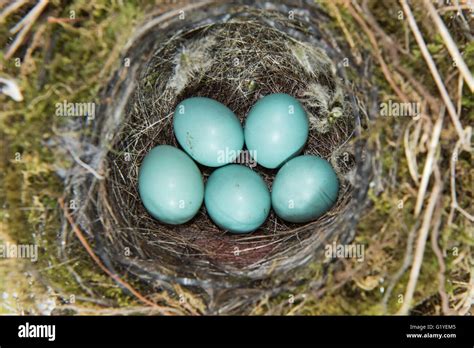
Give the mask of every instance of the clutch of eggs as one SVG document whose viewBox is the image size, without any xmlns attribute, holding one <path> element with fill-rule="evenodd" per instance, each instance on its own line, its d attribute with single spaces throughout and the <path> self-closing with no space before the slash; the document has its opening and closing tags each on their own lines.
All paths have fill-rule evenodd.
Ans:
<svg viewBox="0 0 474 348">
<path fill-rule="evenodd" d="M 158 145 L 146 155 L 140 167 L 138 181 L 140 197 L 147 211 L 156 219 L 164 223 L 176 225 L 188 222 L 196 215 L 204 201 L 207 212 L 214 223 L 221 228 L 233 233 L 247 233 L 257 230 L 266 220 L 272 207 L 279 218 L 292 223 L 305 223 L 316 219 L 329 210 L 336 202 L 339 189 L 339 180 L 329 162 L 316 156 L 305 155 L 298 156 L 307 142 L 309 131 L 308 117 L 302 105 L 290 95 L 280 93 L 264 96 L 252 107 L 247 116 L 244 129 L 233 111 L 224 105 L 210 98 L 196 97 L 186 99 L 178 104 L 174 113 L 173 128 L 177 141 L 184 151 L 168 145 Z M 261 166 L 272 169 L 278 169 L 270 193 L 264 180 L 258 173 L 242 165 L 232 164 L 242 151 L 244 143 L 253 159 Z M 205 187 L 201 173 L 195 162 L 208 167 L 216 168 L 209 177 Z"/>
</svg>

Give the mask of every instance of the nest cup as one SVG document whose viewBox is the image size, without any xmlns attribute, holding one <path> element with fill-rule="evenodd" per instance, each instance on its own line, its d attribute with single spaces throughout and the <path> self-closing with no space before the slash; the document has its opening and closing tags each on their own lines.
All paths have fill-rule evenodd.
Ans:
<svg viewBox="0 0 474 348">
<path fill-rule="evenodd" d="M 236 2 L 227 4 L 217 3 L 189 5 L 192 15 L 183 21 L 179 14 L 152 16 L 129 42 L 124 58 L 129 64 L 121 67 L 103 92 L 104 102 L 99 109 L 97 119 L 87 140 L 95 146 L 88 163 L 104 176 L 103 180 L 82 169 L 72 173 L 69 179 L 70 196 L 83 202 L 75 214 L 83 229 L 96 239 L 97 251 L 110 268 L 124 267 L 140 279 L 153 282 L 161 287 L 171 287 L 176 283 L 208 290 L 229 289 L 257 289 L 273 291 L 282 283 L 291 281 L 292 271 L 314 261 L 324 262 L 324 246 L 332 242 L 347 243 L 353 238 L 354 226 L 363 206 L 369 178 L 368 156 L 362 136 L 365 111 L 361 100 L 348 82 L 340 63 L 344 60 L 343 50 L 328 33 L 318 28 L 318 24 L 329 19 L 317 5 L 298 2 L 298 11 L 291 19 L 291 2 L 278 5 L 259 2 L 249 6 Z M 150 149 L 162 143 L 179 147 L 173 132 L 173 113 L 177 104 L 186 98 L 199 96 L 212 98 L 231 108 L 244 125 L 246 115 L 258 99 L 270 93 L 286 93 L 297 98 L 305 108 L 310 122 L 309 138 L 303 152 L 325 158 L 333 165 L 340 181 L 338 200 L 331 210 L 316 220 L 306 224 L 289 224 L 271 212 L 266 222 L 254 233 L 247 235 L 233 235 L 218 228 L 210 219 L 203 204 L 197 215 L 187 224 L 173 226 L 164 224 L 154 219 L 146 212 L 138 193 L 138 173 L 141 162 Z M 270 189 L 277 170 L 270 170 L 254 164 L 245 153 L 237 161 L 252 168 L 262 176 Z M 200 166 L 205 181 L 214 169 Z"/>
</svg>

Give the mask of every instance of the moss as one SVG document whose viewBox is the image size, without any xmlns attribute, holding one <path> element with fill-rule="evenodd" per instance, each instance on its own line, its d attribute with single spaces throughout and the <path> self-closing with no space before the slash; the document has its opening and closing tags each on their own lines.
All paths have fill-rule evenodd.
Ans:
<svg viewBox="0 0 474 348">
<path fill-rule="evenodd" d="M 48 145 L 55 135 L 55 130 L 65 120 L 55 117 L 56 102 L 95 101 L 99 90 L 106 80 L 98 80 L 96 76 L 108 77 L 118 60 L 108 63 L 109 59 L 117 56 L 136 23 L 145 14 L 145 6 L 136 2 L 127 2 L 123 6 L 116 1 L 95 3 L 84 1 L 76 1 L 65 7 L 54 1 L 49 6 L 59 17 L 68 18 L 71 10 L 75 11 L 78 21 L 73 24 L 48 24 L 42 39 L 46 42 L 55 40 L 51 62 L 44 64 L 45 52 L 36 49 L 32 57 L 36 69 L 21 78 L 21 87 L 25 102 L 18 103 L 8 100 L 0 109 L 0 128 L 5 146 L 0 169 L 4 174 L 4 185 L 0 199 L 6 203 L 6 210 L 2 211 L 9 236 L 18 243 L 37 243 L 41 256 L 35 267 L 50 286 L 61 290 L 64 294 L 87 295 L 68 270 L 69 265 L 98 292 L 97 297 L 107 296 L 116 299 L 120 306 L 130 304 L 130 298 L 94 264 L 82 248 L 78 248 L 77 258 L 81 260 L 64 264 L 57 256 L 57 239 L 61 214 L 56 200 L 62 195 L 62 182 L 55 172 L 58 166 L 67 167 L 67 158 L 60 158 L 54 146 Z M 8 274 L 17 273 L 23 292 L 27 294 L 29 285 L 20 275 L 31 266 L 18 261 Z M 2 55 L 2 64 L 4 72 L 13 76 L 18 75 L 19 70 L 13 58 L 5 62 Z M 18 20 L 18 15 L 9 19 L 9 25 L 1 27 L 0 42 L 8 41 L 6 29 Z M 42 69 L 48 70 L 44 88 L 38 86 Z M 5 282 L 2 274 L 0 283 L 13 287 L 10 281 Z M 21 161 L 14 161 L 17 153 L 21 155 Z M 36 293 L 47 293 L 45 287 Z M 5 288 L 5 292 L 12 293 L 12 289 Z"/>
<path fill-rule="evenodd" d="M 0 192 L 2 232 L 14 241 L 21 243 L 38 243 L 42 255 L 36 265 L 23 261 L 0 260 L 0 292 L 19 293 L 22 307 L 28 312 L 35 310 L 35 300 L 28 297 L 32 292 L 31 278 L 23 276 L 34 268 L 50 287 L 62 290 L 62 295 L 88 295 L 82 286 L 91 287 L 98 298 L 112 299 L 119 307 L 136 303 L 94 264 L 82 247 L 76 242 L 77 258 L 65 264 L 58 258 L 56 247 L 61 214 L 56 200 L 62 195 L 62 182 L 55 172 L 60 167 L 67 167 L 69 159 L 62 157 L 50 143 L 63 119 L 55 117 L 56 103 L 64 101 L 97 101 L 98 92 L 118 62 L 120 51 L 138 21 L 142 19 L 151 4 L 134 1 L 98 1 L 75 0 L 65 5 L 60 0 L 50 1 L 50 12 L 59 18 L 68 18 L 74 10 L 78 21 L 71 23 L 37 23 L 33 29 L 46 25 L 42 45 L 51 49 L 36 49 L 32 56 L 33 69 L 24 76 L 14 59 L 4 60 L 4 52 L 0 53 L 1 74 L 18 77 L 26 101 L 18 103 L 3 98 L 0 107 L 0 147 L 2 151 L 0 166 L 2 185 Z M 329 265 L 326 293 L 321 294 L 309 285 L 300 286 L 294 294 L 284 293 L 273 299 L 264 299 L 253 308 L 252 314 L 276 313 L 319 314 L 375 314 L 396 313 L 400 306 L 398 295 L 404 294 L 408 278 L 407 271 L 395 286 L 385 309 L 381 304 L 389 277 L 399 269 L 403 261 L 408 233 L 415 223 L 413 209 L 416 197 L 410 189 L 413 185 L 401 147 L 394 148 L 406 121 L 379 119 L 373 126 L 371 141 L 380 141 L 382 176 L 385 191 L 370 190 L 369 194 L 371 206 L 358 224 L 356 242 L 367 245 L 367 254 L 362 267 L 355 274 L 354 279 L 342 280 L 333 271 L 341 265 Z M 450 295 L 460 288 L 453 280 L 463 279 L 467 273 L 462 271 L 457 255 L 461 252 L 472 251 L 474 244 L 471 225 L 457 213 L 451 225 L 443 229 L 439 244 L 447 252 L 446 262 L 447 290 Z M 398 19 L 400 8 L 397 2 L 369 1 L 369 6 L 381 26 L 396 41 L 405 42 L 405 30 Z M 439 265 L 431 249 L 427 247 L 413 303 L 419 303 L 437 294 L 437 274 Z M 469 209 L 472 205 L 474 190 L 472 186 L 472 154 L 463 152 L 456 162 L 458 203 L 462 208 Z M 400 64 L 413 73 L 432 95 L 438 96 L 437 88 L 412 37 L 409 48 L 410 54 L 400 56 Z M 426 28 L 422 28 L 429 41 L 428 47 L 444 77 L 453 72 L 452 62 L 438 35 L 431 35 Z M 373 83 L 377 86 L 381 100 L 393 99 L 393 93 L 380 68 L 374 63 Z M 470 91 L 465 86 L 461 100 L 463 125 L 474 122 L 474 100 Z M 0 43 L 2 47 L 11 41 L 8 30 L 26 14 L 28 5 L 0 26 Z M 474 42 L 467 42 L 460 34 L 454 36 L 470 70 L 474 70 Z M 341 15 L 349 30 L 356 37 L 361 30 L 348 11 L 341 7 Z M 305 275 L 306 279 L 318 279 L 322 273 L 322 265 L 315 263 L 309 267 Z M 0 306 L 0 313 L 12 312 L 15 301 L 11 298 Z M 47 296 L 47 286 L 37 281 L 34 286 L 35 294 Z M 359 50 L 371 51 L 369 41 L 363 36 L 357 43 Z M 334 30 L 343 35 L 335 20 L 327 24 L 327 30 Z M 396 186 L 388 185 L 387 178 L 390 171 L 394 171 Z M 81 286 L 67 268 L 71 266 L 84 282 Z M 355 270 L 359 266 L 355 260 L 348 260 L 347 270 Z M 292 303 L 288 302 L 290 295 L 305 294 Z M 348 73 L 350 79 L 357 80 L 357 74 L 349 68 Z M 456 90 L 456 81 L 450 81 L 448 90 Z M 414 3 L 416 15 L 419 19 L 420 6 Z M 154 83 L 159 75 L 149 76 L 150 83 Z M 397 207 L 400 199 L 404 199 L 403 209 Z M 445 211 L 449 210 L 449 199 L 445 199 Z M 17 154 L 21 155 L 21 161 L 14 160 Z M 450 145 L 449 135 L 443 142 Z M 137 287 L 147 287 L 142 284 L 133 284 Z M 449 18 L 445 16 L 445 21 L 451 25 Z"/>
</svg>

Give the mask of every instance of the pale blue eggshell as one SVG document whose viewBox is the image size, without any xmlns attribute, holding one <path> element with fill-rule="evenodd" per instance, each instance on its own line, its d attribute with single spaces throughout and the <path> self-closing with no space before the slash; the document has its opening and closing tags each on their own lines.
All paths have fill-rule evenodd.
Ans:
<svg viewBox="0 0 474 348">
<path fill-rule="evenodd" d="M 181 146 L 193 159 L 202 164 L 211 167 L 218 167 L 233 162 L 243 148 L 244 141 L 243 130 L 240 122 L 233 112 L 224 105 L 210 98 L 198 97 L 194 97 L 183 100 L 175 109 L 173 123 L 175 136 Z"/>
<path fill-rule="evenodd" d="M 307 140 L 309 131 L 309 122 L 305 111 L 300 103 L 296 99 L 289 95 L 285 94 L 270 94 L 259 100 L 251 109 L 247 117 L 244 130 L 245 142 L 250 154 L 257 163 L 267 168 L 277 168 L 290 158 L 301 152 Z"/>
<path fill-rule="evenodd" d="M 200 170 L 190 157 L 182 151 L 174 147 L 166 145 L 159 145 L 150 150 L 143 160 L 139 170 L 138 183 L 140 197 L 146 209 L 153 217 L 162 222 L 173 225 L 185 223 L 190 220 L 195 216 L 202 204 L 204 195 L 204 188 L 203 179 Z"/>
<path fill-rule="evenodd" d="M 339 188 L 339 182 L 336 174 L 329 162 L 317 156 L 303 155 L 294 158 L 285 163 L 278 172 L 273 183 L 271 196 L 272 200 L 272 206 L 276 214 L 281 218 L 289 222 L 300 223 L 304 223 L 314 220 L 322 215 L 330 209 L 337 200 Z"/>
<path fill-rule="evenodd" d="M 232 164 L 215 170 L 207 180 L 205 192 L 205 205 L 209 215 L 214 222 L 221 228 L 234 233 L 249 233 L 259 228 L 265 221 L 269 213 L 271 206 L 271 200 L 269 191 L 264 181 L 260 175 L 245 166 Z"/>
</svg>

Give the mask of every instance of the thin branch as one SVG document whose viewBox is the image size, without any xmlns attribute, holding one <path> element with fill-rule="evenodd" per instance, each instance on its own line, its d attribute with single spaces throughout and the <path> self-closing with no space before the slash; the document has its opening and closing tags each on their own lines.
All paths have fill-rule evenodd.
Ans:
<svg viewBox="0 0 474 348">
<path fill-rule="evenodd" d="M 382 304 L 386 312 L 388 300 L 390 299 L 393 290 L 406 271 L 409 267 L 412 261 L 413 257 L 413 246 L 417 230 L 419 226 L 418 220 L 412 227 L 408 235 L 407 240 L 405 254 L 402 265 L 397 271 L 391 278 L 389 284 L 382 300 Z"/>
<path fill-rule="evenodd" d="M 13 13 L 20 8 L 29 1 L 27 0 L 16 0 L 8 5 L 0 14 L 0 23 L 4 22 L 4 21 L 9 15 Z"/>
<path fill-rule="evenodd" d="M 423 259 L 425 248 L 430 226 L 432 221 L 433 213 L 438 202 L 443 186 L 441 180 L 437 178 L 430 196 L 428 205 L 424 216 L 422 225 L 418 235 L 414 257 L 413 264 L 412 266 L 408 283 L 404 297 L 404 302 L 398 313 L 400 315 L 407 315 L 410 308 L 418 279 Z"/>
<path fill-rule="evenodd" d="M 89 244 L 79 228 L 76 224 L 73 218 L 66 208 L 63 198 L 59 198 L 59 203 L 64 213 L 66 218 L 72 227 L 74 232 L 81 243 L 91 257 L 98 266 L 108 275 L 115 281 L 122 286 L 128 290 L 142 302 L 147 305 L 161 310 L 164 312 L 168 312 L 168 309 L 159 306 L 155 303 L 147 299 L 130 285 L 130 284 L 123 280 L 117 275 L 112 272 L 106 267 L 95 253 Z"/>
<path fill-rule="evenodd" d="M 105 177 L 101 175 L 94 169 L 86 163 L 81 160 L 74 152 L 72 149 L 67 146 L 67 149 L 68 151 L 76 162 L 81 166 L 92 174 L 99 180 L 103 180 L 104 178 Z"/>
<path fill-rule="evenodd" d="M 452 315 L 456 314 L 449 306 L 449 298 L 446 292 L 445 284 L 446 280 L 445 278 L 446 266 L 444 260 L 443 254 L 438 244 L 439 233 L 441 222 L 442 206 L 438 205 L 436 212 L 435 223 L 431 235 L 431 245 L 434 252 L 437 258 L 439 266 L 438 279 L 438 292 L 441 298 L 443 314 L 446 315 Z"/>
<path fill-rule="evenodd" d="M 400 0 L 401 5 L 407 17 L 410 28 L 420 48 L 422 54 L 427 64 L 436 83 L 446 107 L 460 139 L 465 143 L 465 138 L 463 129 L 456 112 L 455 108 L 443 83 L 440 74 L 432 57 L 429 52 L 425 42 L 416 22 L 413 14 L 406 0 Z"/>
<path fill-rule="evenodd" d="M 414 150 L 410 143 L 410 130 L 412 126 L 416 124 L 417 121 L 412 120 L 406 129 L 404 133 L 404 145 L 405 155 L 407 159 L 407 163 L 409 172 L 414 182 L 418 185 L 419 185 L 419 179 L 418 168 L 416 159 L 416 155 Z"/>
<path fill-rule="evenodd" d="M 430 177 L 431 177 L 436 150 L 438 146 L 443 123 L 444 117 L 444 107 L 442 112 L 438 118 L 433 128 L 433 134 L 430 142 L 425 164 L 421 180 L 417 198 L 414 212 L 416 217 L 420 214 L 425 196 Z"/>
<path fill-rule="evenodd" d="M 354 52 L 354 55 L 356 59 L 357 64 L 361 64 L 362 60 L 361 55 L 358 49 L 350 32 L 345 24 L 337 5 L 330 1 L 327 4 L 330 8 L 333 13 L 334 13 L 335 17 L 349 44 L 351 48 Z"/>
<path fill-rule="evenodd" d="M 450 178 L 451 200 L 451 210 L 448 221 L 449 226 L 451 224 L 453 219 L 454 211 L 457 210 L 469 220 L 474 223 L 474 216 L 469 213 L 459 206 L 457 199 L 456 188 L 456 162 L 458 157 L 461 150 L 461 141 L 458 141 L 455 146 L 453 153 L 451 156 L 450 165 Z"/>
<path fill-rule="evenodd" d="M 370 29 L 365 21 L 358 13 L 351 3 L 348 2 L 347 4 L 349 11 L 354 18 L 360 25 L 366 34 L 374 50 L 375 56 L 378 62 L 387 81 L 398 97 L 402 102 L 408 103 L 409 101 L 407 97 L 396 83 L 390 69 L 383 58 L 382 53 L 378 44 L 378 41 L 375 36 L 372 30 Z"/>
<path fill-rule="evenodd" d="M 424 4 L 433 20 L 449 52 L 461 74 L 468 85 L 471 91 L 474 92 L 474 78 L 465 62 L 462 57 L 456 44 L 453 40 L 449 32 L 440 16 L 438 14 L 435 8 L 430 0 L 424 0 Z"/>
<path fill-rule="evenodd" d="M 5 54 L 4 59 L 7 60 L 12 57 L 17 50 L 23 42 L 24 39 L 34 24 L 37 18 L 40 16 L 44 9 L 48 4 L 49 0 L 40 0 L 32 10 L 28 14 L 25 18 L 21 21 L 12 29 L 12 33 L 14 33 L 21 28 L 13 43 L 11 45 Z"/>
</svg>

